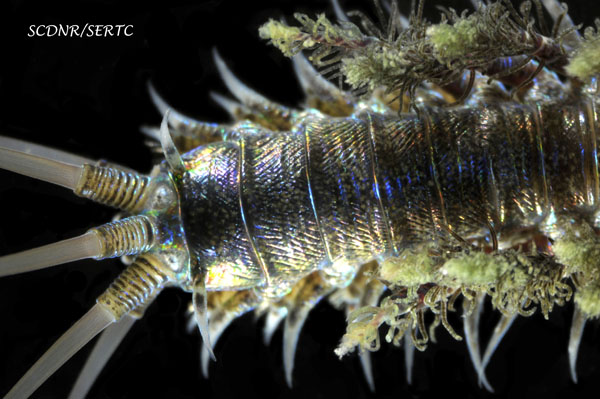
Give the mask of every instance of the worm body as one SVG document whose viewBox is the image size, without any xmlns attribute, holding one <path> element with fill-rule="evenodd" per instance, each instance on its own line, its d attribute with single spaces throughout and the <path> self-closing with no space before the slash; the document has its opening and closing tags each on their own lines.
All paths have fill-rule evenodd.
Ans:
<svg viewBox="0 0 600 399">
<path fill-rule="evenodd" d="M 133 352 L 119 350 L 116 354 L 130 360 L 109 362 L 106 372 L 89 395 L 115 397 L 157 393 L 183 396 L 200 392 L 226 397 L 250 390 L 263 394 L 287 392 L 286 373 L 281 368 L 280 351 L 274 348 L 286 333 L 275 333 L 273 345 L 265 347 L 251 312 L 263 317 L 270 311 L 285 309 L 289 317 L 301 314 L 302 305 L 326 298 L 348 313 L 360 304 L 338 294 L 350 295 L 354 287 L 377 297 L 363 300 L 379 306 L 379 287 L 360 288 L 361 264 L 374 260 L 382 264 L 426 243 L 426 255 L 446 261 L 479 252 L 538 250 L 544 260 L 532 264 L 535 270 L 563 270 L 549 259 L 551 243 L 564 233 L 554 221 L 565 215 L 587 217 L 595 213 L 598 205 L 597 96 L 583 89 L 575 96 L 548 70 L 523 99 L 488 97 L 477 84 L 464 104 L 447 107 L 433 88 L 418 94 L 427 100 L 401 114 L 375 97 L 350 104 L 352 109 L 340 116 L 309 105 L 276 122 L 249 118 L 218 134 L 218 143 L 186 145 L 172 125 L 173 139 L 181 152 L 186 173 L 179 179 L 165 161 L 158 174 L 177 191 L 180 213 L 169 213 L 169 233 L 182 228 L 191 260 L 186 268 L 176 270 L 169 284 L 191 292 L 199 276 L 205 276 L 209 318 L 242 316 L 221 336 L 208 379 L 199 378 L 198 345 L 186 339 L 185 321 L 169 314 L 187 307 L 189 296 L 167 288 L 150 308 L 123 347 L 133 344 Z M 123 267 L 117 262 L 109 263 L 110 276 L 88 260 L 70 266 L 3 278 L 3 314 L 10 315 L 2 330 L 5 342 L 23 342 L 3 352 L 16 363 L 3 362 L 1 392 L 6 393 L 43 350 L 91 305 Z M 487 377 L 498 391 L 518 394 L 521 383 L 540 390 L 552 381 L 564 389 L 583 390 L 593 388 L 597 346 L 590 338 L 595 334 L 592 328 L 586 329 L 578 362 L 579 386 L 570 384 L 565 348 L 572 308 L 555 306 L 549 323 L 518 319 L 490 363 Z M 296 354 L 292 392 L 301 396 L 320 394 L 368 397 L 369 387 L 362 379 L 358 360 L 350 358 L 340 362 L 331 353 L 344 333 L 343 315 L 321 301 L 304 326 Z M 2 255 L 70 237 L 90 219 L 85 201 L 62 191 L 2 172 L 2 180 L 18 185 L 2 194 L 5 209 L 32 209 L 18 213 L 23 222 L 2 228 Z M 479 394 L 478 379 L 467 361 L 467 349 L 458 353 L 450 335 L 438 328 L 437 343 L 416 356 L 412 387 L 397 381 L 406 373 L 400 350 L 392 360 L 383 350 L 372 354 L 377 392 L 398 394 L 402 392 L 435 393 L 443 386 L 467 393 Z M 104 157 L 141 170 L 149 170 L 149 151 L 138 151 L 140 136 L 130 137 L 150 110 L 143 76 L 136 79 L 134 99 L 121 100 L 120 79 L 106 102 L 125 121 L 120 127 L 102 123 L 93 137 L 106 136 L 88 156 Z M 84 361 L 82 357 L 71 361 L 35 394 L 65 395 Z M 95 146 L 96 140 L 71 139 L 54 124 L 59 139 L 23 137 L 76 153 Z M 92 205 L 94 226 L 110 220 L 114 210 Z M 482 313 L 483 342 L 491 334 L 498 316 Z M 383 277 L 374 278 L 390 288 L 384 296 L 411 296 Z M 464 339 L 461 314 L 448 313 L 449 322 Z M 233 293 L 246 293 L 229 313 L 222 311 Z M 422 298 L 444 284 L 419 284 Z M 158 387 L 130 382 L 141 379 L 171 381 Z M 206 104 L 199 119 L 212 119 L 217 107 Z M 493 306 L 510 311 L 521 307 L 499 299 Z M 282 78 L 291 92 L 297 91 L 287 67 Z M 80 106 L 55 115 L 56 120 L 81 113 Z M 67 315 L 58 322 L 48 317 L 62 307 Z M 130 113 L 122 110 L 137 100 L 146 104 Z M 163 93 L 174 77 L 167 77 L 162 85 L 159 74 L 157 88 Z M 178 106 L 185 103 L 167 90 L 166 96 Z M 49 194 L 40 204 L 32 198 L 39 191 Z M 74 137 L 83 121 L 66 127 Z M 266 17 L 259 15 L 250 24 L 253 31 Z M 515 372 L 510 359 L 525 359 Z M 285 93 L 292 105 L 302 95 Z M 167 346 L 165 335 L 174 335 L 174 344 Z M 26 130 L 41 131 L 41 125 L 34 123 Z M 38 332 L 45 324 L 52 326 L 47 334 Z M 441 301 L 430 306 L 441 314 Z M 155 218 L 155 208 L 141 213 Z M 427 327 L 437 317 L 427 313 Z M 6 114 L 7 127 L 17 122 Z M 423 337 L 416 326 L 417 346 Z M 164 50 L 161 44 L 154 44 L 157 54 Z M 31 231 L 42 234 L 30 242 Z M 25 303 L 17 299 L 30 290 Z M 225 52 L 228 65 L 236 59 Z M 209 58 L 210 42 L 202 51 Z M 270 74 L 257 66 L 256 74 Z M 260 90 L 260 79 L 251 84 Z M 377 275 L 373 268 L 365 276 Z"/>
<path fill-rule="evenodd" d="M 467 238 L 489 241 L 491 223 L 501 247 L 510 247 L 523 230 L 537 228 L 544 232 L 544 223 L 556 218 L 554 209 L 588 211 L 597 207 L 597 117 L 593 100 L 553 102 L 513 103 L 482 103 L 452 109 L 432 108 L 400 117 L 363 112 L 351 118 L 302 117 L 290 132 L 273 133 L 253 126 L 241 131 L 241 138 L 197 149 L 184 156 L 189 173 L 182 185 L 182 218 L 189 242 L 209 273 L 208 289 L 226 290 L 273 285 L 284 291 L 294 285 L 298 279 L 318 269 L 328 271 L 337 263 L 363 263 L 374 258 L 382 260 L 403 248 L 430 240 L 442 231 L 440 225 L 450 226 L 455 233 Z M 218 230 L 228 232 L 217 239 L 210 233 Z"/>
</svg>

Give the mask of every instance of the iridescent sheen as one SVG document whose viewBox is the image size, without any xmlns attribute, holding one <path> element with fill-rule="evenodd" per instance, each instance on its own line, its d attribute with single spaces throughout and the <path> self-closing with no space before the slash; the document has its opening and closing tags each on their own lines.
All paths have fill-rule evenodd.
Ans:
<svg viewBox="0 0 600 399">
<path fill-rule="evenodd" d="M 453 233 L 467 240 L 488 239 L 491 234 L 497 235 L 500 246 L 511 246 L 520 229 L 535 228 L 556 212 L 564 212 L 594 204 L 598 196 L 597 152 L 594 131 L 597 121 L 585 102 L 483 102 L 478 106 L 419 108 L 419 112 L 394 115 L 373 112 L 364 107 L 349 118 L 331 118 L 314 112 L 298 117 L 290 131 L 273 132 L 253 125 L 245 125 L 225 141 L 198 148 L 184 155 L 187 170 L 180 188 L 183 224 L 191 250 L 201 268 L 208 272 L 207 289 L 212 290 L 233 290 L 257 288 L 271 297 L 279 297 L 288 292 L 299 279 L 316 270 L 336 274 L 331 265 L 350 264 L 354 269 L 373 258 L 384 258 L 414 244 L 434 241 Z"/>
</svg>

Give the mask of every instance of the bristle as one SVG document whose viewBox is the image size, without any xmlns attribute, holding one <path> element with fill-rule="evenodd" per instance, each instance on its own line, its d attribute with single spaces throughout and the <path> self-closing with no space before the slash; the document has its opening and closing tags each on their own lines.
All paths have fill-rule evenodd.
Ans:
<svg viewBox="0 0 600 399">
<path fill-rule="evenodd" d="M 277 131 L 287 131 L 291 129 L 293 119 L 297 112 L 287 107 L 272 101 L 266 98 L 248 87 L 237 78 L 228 68 L 215 49 L 213 49 L 213 57 L 219 73 L 223 81 L 231 93 L 243 104 L 254 112 L 242 114 L 236 114 L 236 119 L 245 119 L 257 123 L 270 130 Z"/>
<path fill-rule="evenodd" d="M 109 223 L 91 229 L 83 235 L 14 254 L 0 257 L 0 277 L 32 271 L 67 263 L 81 259 L 92 258 L 98 260 L 107 258 L 138 254 L 149 250 L 153 244 L 154 228 L 152 221 L 147 216 L 133 216 L 128 218 Z"/>
<path fill-rule="evenodd" d="M 214 101 L 220 106 L 229 114 L 232 119 L 237 119 L 238 115 L 243 112 L 244 113 L 248 112 L 243 105 L 222 95 L 215 92 L 210 92 L 209 95 L 213 101 Z"/>
<path fill-rule="evenodd" d="M 385 286 L 376 280 L 370 280 L 369 275 L 372 266 L 367 263 L 361 267 L 359 277 L 355 279 L 357 287 L 361 285 L 361 280 L 364 285 L 359 302 L 359 307 L 368 306 L 376 306 L 379 302 L 381 297 L 385 290 Z M 361 365 L 365 379 L 371 392 L 375 392 L 375 385 L 371 355 L 369 351 L 362 351 L 359 355 Z M 355 308 L 355 306 L 347 306 L 346 311 L 346 318 Z"/>
<path fill-rule="evenodd" d="M 359 354 L 359 357 L 364 376 L 370 391 L 375 393 L 375 385 L 374 381 L 372 361 L 370 352 L 364 351 Z"/>
<path fill-rule="evenodd" d="M 324 114 L 332 116 L 348 116 L 354 111 L 356 100 L 352 94 L 345 92 L 329 81 L 322 76 L 300 52 L 292 58 L 295 74 L 306 97 L 307 107 L 317 110 Z"/>
<path fill-rule="evenodd" d="M 235 318 L 236 316 L 229 313 L 222 318 L 218 324 L 212 321 L 208 324 L 210 340 L 212 344 L 216 346 L 222 334 Z M 209 361 L 214 358 L 214 354 L 211 355 L 211 353 L 206 345 L 202 345 L 200 357 L 202 374 L 205 378 L 209 378 Z"/>
<path fill-rule="evenodd" d="M 195 130 L 197 126 L 202 126 L 207 124 L 206 122 L 200 121 L 194 118 L 184 114 L 172 108 L 158 93 L 152 84 L 148 81 L 148 90 L 152 101 L 160 114 L 161 115 L 165 115 L 166 111 L 170 110 L 169 118 L 168 120 L 170 125 L 177 129 L 182 125 L 186 126 L 186 130 Z M 150 137 L 154 137 L 153 135 L 149 135 Z"/>
<path fill-rule="evenodd" d="M 295 354 L 301 329 L 314 304 L 305 303 L 291 310 L 285 320 L 283 339 L 283 361 L 285 377 L 288 387 L 292 388 L 292 375 L 293 371 Z"/>
<path fill-rule="evenodd" d="M 82 170 L 81 165 L 75 165 L 35 155 L 4 148 L 0 148 L 0 168 L 58 185 L 71 189 L 75 189 L 79 181 L 82 174 Z"/>
<path fill-rule="evenodd" d="M 331 4 L 334 11 L 334 14 L 338 21 L 349 21 L 349 19 L 340 5 L 338 0 L 331 0 Z"/>
<path fill-rule="evenodd" d="M 118 346 L 134 324 L 137 319 L 129 315 L 125 315 L 123 318 L 108 327 L 100 336 L 78 377 L 69 395 L 68 399 L 81 399 L 85 398 L 96 379 Z"/>
<path fill-rule="evenodd" d="M 171 137 L 168 125 L 170 110 L 167 110 L 164 115 L 160 129 L 160 141 L 165 158 L 173 173 L 178 176 L 182 176 L 185 172 L 185 166 L 182 158 Z"/>
<path fill-rule="evenodd" d="M 96 161 L 48 147 L 20 140 L 4 136 L 0 136 L 0 148 L 3 148 L 20 152 L 60 162 L 76 165 L 81 165 L 87 163 L 93 163 Z"/>
<path fill-rule="evenodd" d="M 569 362 L 571 378 L 574 383 L 577 383 L 576 366 L 577 358 L 583 332 L 586 323 L 586 319 L 584 315 L 580 310 L 578 305 L 575 305 L 570 333 L 568 348 Z"/>
<path fill-rule="evenodd" d="M 186 152 L 203 145 L 213 142 L 222 141 L 224 133 L 228 130 L 228 126 L 219 124 L 199 121 L 176 110 L 170 107 L 156 91 L 152 84 L 148 82 L 148 90 L 154 104 L 161 115 L 165 115 L 166 111 L 170 110 L 168 121 L 173 130 L 170 131 L 179 151 Z M 143 134 L 155 141 L 160 142 L 160 129 L 148 126 L 142 126 L 140 129 Z"/>
<path fill-rule="evenodd" d="M 212 292 L 207 300 L 207 305 L 209 309 L 209 325 L 208 323 L 209 335 L 215 346 L 224 330 L 238 317 L 254 308 L 259 301 L 258 297 L 251 290 L 244 290 L 229 293 L 225 291 L 216 292 Z M 210 357 L 210 353 L 206 345 L 203 345 L 201 351 L 201 369 L 204 376 L 208 379 L 208 368 Z"/>
<path fill-rule="evenodd" d="M 53 344 L 46 352 L 28 371 L 6 395 L 4 399 L 22 399 L 28 397 L 60 367 L 88 342 L 109 325 L 115 321 L 114 315 L 100 304 L 95 304 L 91 309 Z"/>
<path fill-rule="evenodd" d="M 508 330 L 516 318 L 516 314 L 509 316 L 503 314 L 497 324 L 494 330 L 493 334 L 488 343 L 481 362 L 481 371 L 484 371 L 492 356 L 505 334 Z M 479 384 L 481 385 L 484 380 L 484 376 L 479 374 Z"/>
<path fill-rule="evenodd" d="M 197 327 L 196 322 L 194 316 L 194 310 L 193 301 L 190 301 L 186 310 L 186 317 L 187 321 L 186 326 L 186 331 L 188 334 L 192 334 L 195 330 Z"/>
<path fill-rule="evenodd" d="M 407 17 L 398 11 L 396 15 L 398 25 L 401 29 L 405 29 L 409 28 L 409 21 Z M 391 17 L 392 13 L 392 8 L 393 6 L 387 1 L 383 0 L 382 3 L 385 9 Z M 397 1 L 395 0 L 391 0 L 395 2 Z"/>
<path fill-rule="evenodd" d="M 482 366 L 479 339 L 479 327 L 480 317 L 483 310 L 484 300 L 485 296 L 481 295 L 476 300 L 475 310 L 474 308 L 470 314 L 465 314 L 463 317 L 465 338 L 472 363 L 481 381 L 487 390 L 493 393 L 493 389 L 487 380 L 484 370 Z M 469 309 L 469 306 L 465 304 L 465 309 Z"/>
<path fill-rule="evenodd" d="M 213 58 L 221 78 L 231 93 L 242 103 L 249 106 L 263 106 L 272 102 L 250 88 L 240 81 L 227 66 L 215 48 L 213 51 Z"/>
<path fill-rule="evenodd" d="M 155 141 L 160 142 L 160 129 L 155 127 L 147 126 L 140 126 L 140 131 L 149 138 Z"/>
<path fill-rule="evenodd" d="M 553 21 L 556 22 L 565 11 L 564 7 L 559 1 L 555 0 L 541 0 L 544 7 L 551 16 Z M 577 45 L 581 40 L 581 36 L 577 30 L 574 30 L 564 37 L 564 42 L 571 46 Z M 573 29 L 575 25 L 567 12 L 562 18 L 559 28 L 558 32 L 568 29 Z"/>
<path fill-rule="evenodd" d="M 213 361 L 217 361 L 212 348 L 212 347 L 208 322 L 207 299 L 204 276 L 199 276 L 196 281 L 192 298 L 194 310 L 194 316 L 203 341 L 204 346 L 209 353 Z"/>
<path fill-rule="evenodd" d="M 313 67 L 303 54 L 300 53 L 292 57 L 294 71 L 303 90 L 307 96 L 317 96 L 324 99 L 336 99 L 344 97 L 344 94 L 337 87 L 327 80 L 318 72 Z"/>
<path fill-rule="evenodd" d="M 288 312 L 286 307 L 278 307 L 277 308 L 269 310 L 266 315 L 265 322 L 263 330 L 263 341 L 265 345 L 269 345 L 276 330 L 282 320 L 286 317 Z"/>
<path fill-rule="evenodd" d="M 218 321 L 213 321 L 211 317 L 209 325 L 208 323 L 209 334 L 212 344 L 216 345 L 220 338 L 222 334 L 225 330 L 238 315 L 234 313 L 229 312 L 225 314 L 222 314 Z M 202 373 L 205 378 L 208 378 L 209 374 L 209 362 L 212 358 L 214 361 L 214 356 L 206 345 L 202 345 L 201 350 L 201 367 Z"/>
<path fill-rule="evenodd" d="M 404 342 L 404 360 L 406 372 L 406 380 L 409 385 L 413 384 L 412 383 L 413 370 L 415 347 L 412 342 L 411 335 L 411 331 L 409 328 L 405 333 L 403 338 Z"/>
<path fill-rule="evenodd" d="M 318 271 L 312 273 L 305 277 L 297 283 L 292 291 L 282 299 L 288 309 L 288 313 L 284 323 L 283 340 L 283 361 L 285 378 L 288 386 L 292 388 L 292 375 L 293 371 L 295 354 L 300 332 L 309 313 L 325 295 L 329 294 L 332 290 L 331 284 L 326 281 Z"/>
<path fill-rule="evenodd" d="M 172 109 L 162 97 L 158 93 L 150 81 L 147 84 L 148 91 L 150 95 L 152 102 L 158 111 L 160 115 L 164 115 L 167 110 L 171 109 L 173 114 L 172 117 L 175 117 L 176 112 L 174 111 Z"/>
</svg>

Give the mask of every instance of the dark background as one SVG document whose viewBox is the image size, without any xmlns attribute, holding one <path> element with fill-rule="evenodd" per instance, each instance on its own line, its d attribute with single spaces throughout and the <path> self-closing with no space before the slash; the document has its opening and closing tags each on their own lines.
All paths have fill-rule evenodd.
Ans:
<svg viewBox="0 0 600 399">
<path fill-rule="evenodd" d="M 328 2 L 257 1 L 253 2 L 214 1 L 132 2 L 125 4 L 115 1 L 6 1 L 0 7 L 0 133 L 98 159 L 103 158 L 146 172 L 153 162 L 138 127 L 161 121 L 149 100 L 145 84 L 150 80 L 174 108 L 204 120 L 225 122 L 228 116 L 209 100 L 209 91 L 226 93 L 211 59 L 211 48 L 216 47 L 233 71 L 244 81 L 267 96 L 291 106 L 299 104 L 302 97 L 288 60 L 257 37 L 257 27 L 269 18 L 290 17 L 295 11 L 332 13 Z M 466 398 L 494 396 L 479 388 L 464 343 L 455 342 L 440 327 L 437 342 L 424 353 L 416 353 L 413 386 L 406 385 L 402 351 L 386 344 L 373 357 L 377 394 L 370 394 L 355 355 L 340 361 L 332 353 L 344 331 L 344 316 L 322 302 L 310 316 L 301 334 L 292 390 L 286 388 L 281 361 L 281 330 L 276 333 L 270 347 L 262 345 L 262 323 L 249 314 L 232 324 L 216 347 L 217 363 L 212 364 L 208 381 L 200 376 L 198 357 L 200 342 L 198 334 L 186 334 L 184 312 L 190 296 L 176 289 L 167 289 L 125 339 L 91 391 L 89 398 L 169 397 L 174 398 L 289 397 L 293 398 L 366 397 L 437 397 L 456 394 Z M 40 355 L 93 304 L 96 298 L 123 267 L 117 259 L 100 262 L 84 261 L 0 280 L 0 396 L 6 393 Z M 574 385 L 568 376 L 567 343 L 572 307 L 556 309 L 547 322 L 538 314 L 528 319 L 519 318 L 505 338 L 488 368 L 488 378 L 500 396 L 558 397 L 596 392 L 600 389 L 600 335 L 596 324 L 589 324 L 584 334 L 578 365 L 580 384 Z M 90 227 L 109 221 L 115 211 L 76 197 L 70 191 L 0 170 L 0 256 L 81 234 Z M 134 24 L 134 36 L 127 38 L 27 38 L 29 24 Z M 87 346 L 34 393 L 35 398 L 65 398 L 91 347 Z M 570 1 L 573 19 L 589 25 L 599 13 L 598 5 Z M 482 341 L 486 341 L 499 315 L 488 311 L 482 321 Z M 373 10 L 369 1 L 351 3 L 346 9 Z M 460 331 L 461 319 L 454 314 L 450 322 Z M 437 14 L 430 0 L 426 11 L 435 19 Z M 469 6 L 467 2 L 452 2 L 459 11 Z M 409 10 L 408 2 L 401 2 L 403 11 Z"/>
</svg>

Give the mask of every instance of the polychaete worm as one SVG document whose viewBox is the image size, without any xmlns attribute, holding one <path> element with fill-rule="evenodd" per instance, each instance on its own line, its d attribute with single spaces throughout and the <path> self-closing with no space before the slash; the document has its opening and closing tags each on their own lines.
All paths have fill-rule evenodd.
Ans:
<svg viewBox="0 0 600 399">
<path fill-rule="evenodd" d="M 162 115 L 153 108 L 147 86 L 148 80 L 173 109 L 197 120 L 229 122 L 229 117 L 208 94 L 229 95 L 212 48 L 222 55 L 218 58 L 248 86 L 287 107 L 306 111 L 302 87 L 296 83 L 292 66 L 278 50 L 258 37 L 258 28 L 284 14 L 288 26 L 303 27 L 292 15 L 299 11 L 315 21 L 322 11 L 334 25 L 339 17 L 330 3 L 245 5 L 193 3 L 174 9 L 164 5 L 145 10 L 108 7 L 105 13 L 134 19 L 135 35 L 131 38 L 79 40 L 74 39 L 26 38 L 26 27 L 33 22 L 48 22 L 55 14 L 42 8 L 32 13 L 21 8 L 12 9 L 13 20 L 4 25 L 12 30 L 4 41 L 13 61 L 2 70 L 0 127 L 3 135 L 76 154 L 145 173 L 164 158 L 159 142 L 140 133 L 140 126 L 159 127 Z M 285 327 L 276 329 L 269 345 L 264 344 L 265 315 L 249 311 L 233 322 L 213 345 L 217 361 L 209 363 L 209 378 L 203 378 L 198 353 L 204 350 L 198 332 L 187 333 L 189 293 L 166 287 L 126 336 L 86 397 L 193 396 L 228 397 L 251 393 L 270 396 L 338 395 L 352 397 L 386 396 L 408 393 L 424 396 L 451 391 L 480 396 L 488 394 L 469 356 L 474 344 L 465 331 L 465 323 L 474 319 L 475 310 L 463 317 L 464 298 L 457 298 L 454 312 L 448 311 L 449 327 L 468 344 L 461 346 L 441 324 L 436 330 L 437 343 L 427 342 L 427 351 L 414 353 L 411 384 L 406 383 L 406 352 L 384 341 L 389 327 L 384 323 L 379 329 L 381 350 L 370 352 L 372 341 L 359 342 L 371 360 L 372 380 L 363 376 L 364 359 L 350 354 L 340 361 L 333 351 L 341 346 L 348 314 L 332 308 L 336 293 L 330 293 L 316 305 L 302 328 L 291 374 L 284 366 Z M 53 342 L 90 308 L 125 267 L 116 259 L 95 262 L 90 259 L 0 278 L 2 329 L 0 393 L 6 394 Z M 598 349 L 595 324 L 591 320 L 584 331 L 576 366 L 578 384 L 572 383 L 567 346 L 573 313 L 573 292 L 568 304 L 554 307 L 545 321 L 540 302 L 527 305 L 537 310 L 531 318 L 517 317 L 485 369 L 488 386 L 501 395 L 516 395 L 523 391 L 584 393 L 596 388 Z M 547 240 L 531 231 L 531 214 L 519 220 L 519 228 L 507 229 L 499 219 L 478 220 L 479 232 L 460 230 L 460 224 L 443 222 L 443 215 L 435 214 L 431 236 L 381 251 L 379 268 L 368 269 L 365 279 L 388 286 L 382 297 L 402 311 L 411 295 L 407 277 L 394 274 L 402 262 L 383 268 L 384 260 L 394 258 L 423 262 L 419 254 L 444 262 L 433 267 L 451 274 L 452 259 L 471 260 L 506 256 L 513 266 L 532 254 L 532 247 L 546 257 L 546 248 L 560 241 L 560 234 Z M 2 170 L 2 207 L 8 216 L 0 227 L 0 252 L 2 256 L 78 236 L 113 219 L 115 210 L 73 195 L 72 191 Z M 470 68 L 465 69 L 461 83 L 440 89 L 425 81 L 404 97 L 404 114 L 393 108 L 388 118 L 419 118 L 420 132 L 431 137 L 462 116 L 450 112 L 471 107 L 510 129 L 537 127 L 542 110 L 519 119 L 503 105 L 527 102 L 510 90 L 526 82 L 528 75 L 508 74 L 516 83 L 499 76 L 487 87 L 487 75 L 477 75 L 472 89 L 467 90 Z M 30 396 L 66 397 L 94 344 L 87 345 Z M 369 110 L 348 119 L 367 124 L 392 98 L 355 88 L 343 81 L 343 89 Z M 490 300 L 494 287 L 472 292 L 488 292 L 479 321 L 480 358 L 501 317 Z M 323 217 L 313 239 L 335 242 L 337 236 L 318 237 L 336 225 L 324 218 L 326 193 L 312 191 L 312 204 L 307 194 L 307 218 Z M 258 226 L 258 216 L 275 214 L 254 211 L 264 205 L 251 190 L 235 198 L 244 212 L 246 226 Z M 565 115 L 574 132 L 590 133 L 588 119 L 597 111 L 577 90 L 579 119 Z M 438 5 L 476 12 L 469 2 L 446 3 L 425 2 L 425 19 L 436 25 L 440 21 Z M 256 133 L 261 113 L 255 109 L 248 116 L 254 125 L 238 126 L 225 137 L 239 144 L 239 134 Z M 381 165 L 385 160 L 371 158 L 383 141 L 364 134 L 365 166 Z M 261 236 L 255 227 L 249 235 L 257 249 L 249 255 L 254 266 L 268 268 L 270 259 L 254 257 L 263 254 Z M 377 172 L 379 195 L 371 197 L 370 210 L 387 210 L 384 175 Z M 589 156 L 573 160 L 582 181 L 594 181 Z M 569 15 L 575 23 L 592 24 L 586 8 L 570 2 Z M 374 5 L 342 3 L 344 10 L 362 9 L 381 27 Z M 433 281 L 419 281 L 421 300 L 417 310 L 425 306 L 424 296 L 443 284 Z M 265 294 L 272 303 L 289 289 L 284 278 L 274 286 L 282 291 Z M 464 120 L 465 135 L 476 134 L 479 116 Z M 465 204 L 455 212 L 465 220 L 478 216 Z M 383 300 L 373 303 L 375 315 L 388 317 Z M 381 237 L 396 231 L 389 215 L 386 227 L 382 221 Z M 505 90 L 485 98 L 486 107 L 476 101 L 483 91 Z M 433 312 L 427 311 L 423 319 L 427 329 L 437 321 Z M 316 169 L 308 174 L 315 191 L 320 188 Z M 169 133 L 178 147 L 178 125 L 173 121 Z M 288 277 L 296 284 L 307 275 L 295 270 Z M 541 56 L 530 61 L 534 71 L 540 60 L 552 64 L 555 60 Z M 364 17 L 349 16 L 364 34 Z M 575 80 L 559 73 L 558 82 L 566 87 Z M 222 237 L 215 224 L 206 226 L 214 238 Z M 548 196 L 556 186 L 547 168 Z M 585 281 L 573 282 L 565 275 L 562 281 L 572 289 Z M 543 10 L 548 31 L 552 29 L 552 14 Z M 310 244 L 308 251 L 328 251 L 325 245 Z M 436 194 L 436 181 L 432 173 L 427 188 Z M 409 18 L 410 5 L 400 3 L 400 11 Z M 537 78 L 556 73 L 550 64 Z M 207 208 L 226 221 L 228 216 L 216 208 Z M 447 187 L 441 170 L 437 175 L 440 187 Z M 525 155 L 536 157 L 537 141 Z M 476 198 L 475 182 L 464 184 Z M 338 181 L 326 180 L 325 188 L 338 187 Z M 332 279 L 338 291 L 348 282 Z M 258 164 L 245 168 L 246 173 L 261 170 Z M 186 231 L 187 245 L 193 245 L 193 233 Z M 415 335 L 420 346 L 423 336 L 417 325 Z M 447 155 L 465 154 L 446 146 Z M 309 119 L 299 118 L 296 126 L 309 125 Z M 89 18 L 87 11 L 78 10 L 77 18 Z M 467 289 L 462 287 L 473 302 L 479 298 Z M 442 315 L 441 302 L 434 301 L 438 316 Z M 493 107 L 500 107 L 505 119 L 499 118 Z M 326 126 L 325 120 L 315 119 L 314 126 Z M 262 141 L 245 148 L 265 148 Z M 315 55 L 309 45 L 304 59 Z M 457 287 L 447 286 L 448 299 Z M 538 20 L 533 3 L 530 18 Z M 357 218 L 361 213 L 340 208 Z M 446 205 L 453 195 L 444 192 Z M 516 16 L 523 12 L 515 1 Z M 144 141 L 152 143 L 150 149 L 143 149 Z M 426 211 L 445 209 L 429 205 Z M 417 251 L 427 241 L 427 251 Z M 499 243 L 494 248 L 493 230 Z M 3 147 L 16 145 L 4 140 Z M 446 220 L 453 216 L 447 207 Z M 248 306 L 261 309 L 259 302 Z M 272 124 L 263 129 L 278 130 Z M 368 102 L 381 97 L 381 103 Z"/>
</svg>

